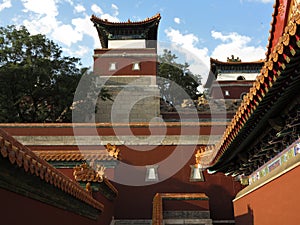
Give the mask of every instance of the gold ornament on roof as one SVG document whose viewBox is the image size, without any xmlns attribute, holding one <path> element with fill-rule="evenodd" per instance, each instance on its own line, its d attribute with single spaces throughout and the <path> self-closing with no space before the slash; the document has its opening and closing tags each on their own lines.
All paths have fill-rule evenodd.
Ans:
<svg viewBox="0 0 300 225">
<path fill-rule="evenodd" d="M 115 146 L 117 145 L 111 145 L 109 142 L 106 146 L 106 150 L 108 151 L 109 155 L 117 159 L 119 158 L 119 155 L 120 149 Z"/>
<path fill-rule="evenodd" d="M 195 155 L 195 162 L 196 162 L 195 166 L 198 166 L 200 163 L 201 157 L 202 159 L 204 152 L 205 154 L 205 147 L 203 146 L 201 146 L 197 151 Z"/>
<path fill-rule="evenodd" d="M 97 182 L 102 182 L 105 176 L 104 175 L 105 167 L 101 165 L 96 165 L 96 169 L 94 169 L 94 164 L 92 161 L 91 165 L 89 165 L 86 163 L 84 163 L 78 166 L 78 165 L 74 168 L 73 175 L 76 181 L 80 181 Z"/>
</svg>

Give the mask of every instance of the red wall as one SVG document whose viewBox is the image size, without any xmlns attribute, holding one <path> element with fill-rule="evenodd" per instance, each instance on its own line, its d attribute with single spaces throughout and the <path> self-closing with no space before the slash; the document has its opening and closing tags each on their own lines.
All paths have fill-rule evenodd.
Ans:
<svg viewBox="0 0 300 225">
<path fill-rule="evenodd" d="M 93 70 L 96 75 L 104 75 L 106 76 L 111 75 L 115 76 L 134 75 L 151 75 L 156 76 L 157 70 L 157 58 L 155 49 L 125 49 L 117 50 L 98 49 L 94 52 L 100 57 L 94 57 L 94 68 Z M 109 68 L 111 62 L 117 62 L 117 70 L 113 71 L 110 71 Z M 132 66 L 134 62 L 139 62 L 140 66 L 140 70 L 132 70 Z M 145 55 L 133 56 L 135 55 L 130 56 L 130 54 L 143 54 Z M 111 56 L 114 54 L 119 54 L 115 56 Z"/>
<path fill-rule="evenodd" d="M 82 124 L 76 125 L 76 135 L 84 135 L 82 136 L 95 135 L 107 136 L 114 135 L 173 135 L 218 135 L 222 135 L 226 127 L 225 123 L 213 124 L 213 130 L 210 122 L 196 123 L 187 123 L 187 125 L 181 127 L 181 123 L 179 122 L 177 123 L 166 123 L 166 127 L 157 125 L 158 126 L 152 125 L 151 126 L 150 130 L 147 122 L 144 126 L 142 123 L 137 124 L 121 125 L 116 124 L 112 126 L 111 124 L 100 124 L 102 125 L 88 124 L 86 125 Z M 13 136 L 73 136 L 74 132 L 72 124 L 50 124 L 0 124 L 0 127 Z M 94 132 L 95 126 L 97 131 L 98 132 Z"/>
<path fill-rule="evenodd" d="M 193 193 L 197 192 L 204 193 L 209 197 L 209 206 L 211 217 L 215 220 L 231 220 L 234 218 L 232 200 L 241 189 L 241 185 L 234 181 L 232 177 L 227 177 L 220 173 L 210 175 L 204 172 L 205 182 L 190 182 L 190 165 L 195 164 L 195 159 L 193 155 L 187 157 L 188 152 L 193 148 L 192 150 L 196 150 L 197 146 L 182 145 L 178 147 L 182 158 L 187 158 L 188 162 L 183 164 L 183 168 L 170 178 L 159 183 L 145 186 L 128 186 L 116 183 L 113 183 L 119 192 L 117 199 L 112 203 L 101 200 L 105 206 L 105 210 L 109 210 L 108 216 L 114 211 L 115 219 L 151 219 L 152 215 L 152 204 L 153 198 L 156 193 Z M 121 150 L 121 160 L 132 165 L 152 165 L 168 157 L 176 146 L 168 146 L 164 145 L 154 146 L 153 150 L 145 151 L 135 149 L 150 146 L 140 146 L 118 146 Z M 52 136 L 73 135 L 73 130 L 71 125 L 65 124 L 60 124 L 60 129 L 56 124 L 42 125 L 33 125 L 27 124 L 27 128 L 17 125 L 2 125 L 3 128 L 13 135 L 47 135 Z M 183 129 L 175 123 L 171 123 L 167 125 L 167 134 L 170 135 L 206 135 L 213 134 L 215 135 L 222 134 L 224 130 L 224 124 L 221 124 L 212 130 L 209 123 L 201 125 L 197 123 L 188 125 Z M 131 127 L 130 131 L 137 135 L 146 135 L 165 134 L 164 129 L 160 127 L 151 127 L 151 133 L 147 126 L 137 125 Z M 118 129 L 118 134 L 127 135 L 126 127 L 119 126 L 113 128 L 108 125 L 97 126 L 98 133 L 102 135 L 114 135 L 114 129 Z M 34 150 L 59 150 L 78 149 L 78 146 L 48 146 L 29 146 Z M 78 128 L 80 131 L 80 135 L 93 135 L 87 125 Z M 116 177 L 125 177 L 129 175 L 117 168 L 114 173 Z M 90 149 L 104 149 L 104 146 L 85 146 Z M 71 177 L 71 170 L 60 170 L 64 172 Z M 160 173 L 160 166 L 157 171 Z M 178 164 L 179 162 L 172 162 Z"/>
<path fill-rule="evenodd" d="M 106 207 L 106 212 L 99 217 L 97 221 L 93 220 L 87 218 L 65 210 L 51 206 L 36 200 L 31 199 L 21 195 L 0 188 L 0 196 L 1 202 L 0 206 L 1 224 L 6 225 L 23 225 L 27 224 L 34 225 L 66 225 L 70 224 L 75 225 L 107 225 L 109 224 L 108 220 L 109 214 L 112 214 L 111 207 Z"/>
<path fill-rule="evenodd" d="M 115 205 L 115 219 L 151 219 L 152 215 L 152 204 L 153 198 L 156 193 L 180 193 L 184 192 L 191 193 L 197 192 L 204 193 L 209 197 L 209 205 L 211 217 L 216 220 L 230 220 L 234 219 L 232 201 L 237 193 L 241 190 L 241 185 L 237 182 L 234 181 L 232 177 L 227 177 L 220 173 L 210 175 L 204 172 L 205 180 L 204 182 L 190 182 L 190 166 L 196 162 L 193 156 L 186 165 L 172 177 L 162 182 L 156 184 L 145 186 L 128 186 L 114 183 L 119 192 L 119 196 L 116 200 Z M 120 175 L 121 171 L 116 171 L 116 175 Z M 202 210 L 207 207 L 201 207 Z M 150 156 L 148 160 L 152 160 Z"/>
<path fill-rule="evenodd" d="M 235 201 L 234 202 L 234 212 L 236 220 L 236 225 L 270 225 L 268 224 L 277 225 L 300 225 L 300 197 L 299 193 L 300 187 L 300 165 L 292 170 L 245 196 Z"/>
<path fill-rule="evenodd" d="M 249 81 L 228 82 L 221 82 L 221 81 L 217 83 L 219 84 L 213 86 L 211 91 L 211 95 L 213 99 L 240 99 L 242 93 L 248 93 L 253 84 L 253 82 Z M 225 96 L 225 90 L 229 91 L 230 96 Z M 244 85 L 246 86 L 237 86 L 240 84 Z M 233 85 L 238 85 L 236 86 L 231 86 Z M 223 86 L 218 86 L 221 85 Z"/>
</svg>

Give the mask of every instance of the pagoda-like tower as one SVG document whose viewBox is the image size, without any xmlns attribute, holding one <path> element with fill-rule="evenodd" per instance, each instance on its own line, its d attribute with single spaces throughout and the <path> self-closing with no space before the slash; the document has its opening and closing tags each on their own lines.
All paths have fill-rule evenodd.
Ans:
<svg viewBox="0 0 300 225">
<path fill-rule="evenodd" d="M 96 122 L 146 122 L 160 115 L 159 104 L 159 90 L 156 84 L 157 66 L 157 34 L 160 17 L 160 13 L 154 16 L 138 22 L 133 22 L 129 20 L 126 22 L 111 22 L 99 18 L 94 15 L 90 18 L 97 30 L 102 48 L 94 49 L 94 73 L 98 78 L 98 84 L 105 88 L 111 96 L 112 100 L 103 101 L 100 97 L 97 104 Z"/>
</svg>

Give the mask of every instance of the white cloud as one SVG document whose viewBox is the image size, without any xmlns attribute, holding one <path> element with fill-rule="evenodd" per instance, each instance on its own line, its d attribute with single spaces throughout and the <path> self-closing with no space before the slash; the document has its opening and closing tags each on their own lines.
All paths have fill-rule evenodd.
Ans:
<svg viewBox="0 0 300 225">
<path fill-rule="evenodd" d="M 170 28 L 166 30 L 165 31 L 165 32 L 167 36 L 173 44 L 174 50 L 180 52 L 184 57 L 184 62 L 186 62 L 190 65 L 190 69 L 194 74 L 198 74 L 202 75 L 204 81 L 205 79 L 206 81 L 206 75 L 209 69 L 209 62 L 208 49 L 206 48 L 199 48 L 196 46 L 199 41 L 198 37 L 191 33 L 189 34 L 183 34 L 178 30 L 172 29 L 174 28 Z"/>
<path fill-rule="evenodd" d="M 250 45 L 251 43 L 251 39 L 250 37 L 241 35 L 235 32 L 230 33 L 226 35 L 220 32 L 212 31 L 211 34 L 212 37 L 217 40 L 221 40 L 222 43 L 215 47 L 215 48 L 212 53 L 211 57 L 222 61 L 226 61 L 227 57 L 234 55 L 238 57 L 244 61 L 254 61 L 265 58 L 265 53 L 266 49 L 264 47 L 260 46 L 255 47 L 255 46 Z"/>
<path fill-rule="evenodd" d="M 49 16 L 42 16 L 38 15 L 36 16 L 31 16 L 27 19 L 24 20 L 23 23 L 32 35 L 33 34 L 39 34 L 37 33 L 47 34 L 51 33 L 58 25 L 56 24 L 58 23 L 55 17 Z"/>
<path fill-rule="evenodd" d="M 107 13 L 104 13 L 102 9 L 98 6 L 95 4 L 94 3 L 91 7 L 91 9 L 94 13 L 99 14 L 101 15 L 99 17 L 102 19 L 106 19 L 111 22 L 119 22 L 119 21 L 118 17 L 117 17 L 119 13 L 118 11 L 118 7 L 114 4 L 111 5 L 111 6 L 113 10 L 114 11 L 112 15 Z"/>
<path fill-rule="evenodd" d="M 215 39 L 222 42 L 214 48 L 211 55 L 208 54 L 208 48 L 202 48 L 196 47 L 199 41 L 198 37 L 191 33 L 183 34 L 178 30 L 172 29 L 174 28 L 170 28 L 164 31 L 173 45 L 173 49 L 170 49 L 176 56 L 178 51 L 183 55 L 185 62 L 190 63 L 190 70 L 195 74 L 200 74 L 203 78 L 202 83 L 205 83 L 207 78 L 208 72 L 210 68 L 209 61 L 209 57 L 215 58 L 222 61 L 226 61 L 231 55 L 235 55 L 235 57 L 239 57 L 243 62 L 250 61 L 256 61 L 265 58 L 265 53 L 266 49 L 261 46 L 255 46 L 251 45 L 251 38 L 247 36 L 244 36 L 234 32 L 226 35 L 221 32 L 212 31 L 211 36 Z"/>
<path fill-rule="evenodd" d="M 23 7 L 23 11 L 27 13 L 26 19 L 18 18 L 18 21 L 22 20 L 22 24 L 25 25 L 31 34 L 36 34 L 40 33 L 46 35 L 54 41 L 60 43 L 66 53 L 70 53 L 78 57 L 88 54 L 92 54 L 92 50 L 80 45 L 80 41 L 82 41 L 84 37 L 91 37 L 94 43 L 94 48 L 101 46 L 97 32 L 92 23 L 89 16 L 85 13 L 86 9 L 82 4 L 76 4 L 71 0 L 22 0 Z M 61 1 L 69 2 L 76 13 L 83 12 L 84 17 L 77 18 L 73 18 L 70 23 L 64 23 L 58 19 L 59 12 L 58 7 Z M 96 14 L 100 14 L 100 18 L 115 22 L 119 22 L 117 15 L 119 14 L 117 5 L 113 4 L 111 5 L 112 13 L 104 13 L 102 9 L 94 3 L 91 7 L 92 11 Z"/>
<path fill-rule="evenodd" d="M 106 14 L 101 15 L 100 19 L 101 18 L 102 19 L 106 19 L 111 22 L 119 22 L 120 21 L 119 18 L 115 17 L 117 16 L 113 16 L 111 15 L 106 13 Z"/>
<path fill-rule="evenodd" d="M 24 7 L 23 11 L 26 12 L 34 12 L 28 16 L 24 21 L 23 19 L 23 25 L 25 25 L 31 34 L 39 34 L 37 33 L 47 34 L 51 33 L 57 26 L 58 28 L 58 22 L 56 18 L 58 14 L 58 10 L 57 8 L 56 1 L 54 0 L 43 1 L 37 0 L 22 0 L 23 5 Z"/>
<path fill-rule="evenodd" d="M 65 1 L 69 3 L 69 4 L 73 6 L 74 4 L 73 0 L 63 0 Z"/>
<path fill-rule="evenodd" d="M 83 35 L 79 32 L 72 28 L 72 26 L 68 25 L 61 25 L 54 30 L 51 35 L 55 40 L 58 40 L 68 46 L 81 40 L 82 40 Z"/>
<path fill-rule="evenodd" d="M 0 12 L 6 8 L 8 8 L 12 7 L 11 0 L 3 0 L 1 4 L 0 2 Z"/>
<path fill-rule="evenodd" d="M 189 45 L 189 46 L 193 45 L 198 42 L 198 38 L 193 34 L 181 34 L 179 30 L 176 30 L 172 28 L 168 28 L 170 29 L 165 30 L 165 32 L 167 36 L 173 42 L 180 45 Z"/>
<path fill-rule="evenodd" d="M 91 9 L 94 13 L 99 14 L 103 15 L 101 14 L 103 14 L 103 10 L 98 6 L 95 4 L 94 3 L 91 7 Z"/>
<path fill-rule="evenodd" d="M 63 48 L 62 50 L 69 55 L 71 55 L 75 57 L 78 57 L 79 58 L 84 56 L 92 50 L 90 48 L 86 46 L 80 46 L 82 45 L 78 46 L 78 48 L 74 50 L 69 48 Z"/>
<path fill-rule="evenodd" d="M 180 24 L 181 21 L 180 18 L 176 17 L 175 16 L 174 21 L 175 23 Z"/>
<path fill-rule="evenodd" d="M 119 9 L 117 5 L 113 4 L 111 6 L 114 11 L 113 15 L 116 16 L 120 15 L 119 14 L 118 8 Z"/>
<path fill-rule="evenodd" d="M 83 5 L 79 4 L 77 4 L 74 8 L 75 12 L 80 13 L 86 11 L 85 7 Z"/>
<path fill-rule="evenodd" d="M 90 20 L 90 17 L 86 15 L 84 18 L 78 18 L 72 19 L 72 23 L 75 27 L 76 31 L 89 36 L 93 38 L 94 42 L 94 48 L 99 47 L 100 42 L 99 39 L 97 32 L 92 23 Z"/>
<path fill-rule="evenodd" d="M 22 0 L 25 12 L 34 12 L 28 15 L 30 16 L 22 22 L 27 28 L 31 34 L 35 34 L 40 33 L 45 34 L 51 37 L 55 41 L 61 42 L 67 46 L 70 46 L 75 43 L 82 40 L 83 38 L 84 29 L 79 29 L 78 24 L 77 24 L 79 20 L 74 19 L 75 23 L 73 27 L 71 24 L 64 24 L 56 18 L 58 15 L 57 0 L 49 0 L 45 1 L 35 0 Z M 85 9 L 83 6 L 77 5 L 74 9 L 78 11 Z M 69 0 L 65 0 L 72 4 L 74 3 Z M 85 17 L 84 20 L 88 20 Z"/>
<path fill-rule="evenodd" d="M 41 0 L 22 0 L 24 8 L 24 10 L 22 11 L 29 12 L 33 12 L 41 15 L 56 16 L 58 15 L 58 12 L 56 2 L 55 0 L 39 1 Z"/>
<path fill-rule="evenodd" d="M 90 51 L 90 48 L 86 46 L 78 46 L 78 50 L 75 51 L 74 54 L 75 57 L 80 57 L 86 54 Z"/>
</svg>

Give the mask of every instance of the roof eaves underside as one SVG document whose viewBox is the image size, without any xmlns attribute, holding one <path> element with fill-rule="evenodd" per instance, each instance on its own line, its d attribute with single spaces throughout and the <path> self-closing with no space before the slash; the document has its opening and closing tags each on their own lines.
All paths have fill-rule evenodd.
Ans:
<svg viewBox="0 0 300 225">
<path fill-rule="evenodd" d="M 249 147 L 249 145 L 253 145 L 254 141 L 266 132 L 270 126 L 268 120 L 284 112 L 286 105 L 299 97 L 300 76 L 299 72 L 300 48 L 300 13 L 297 12 L 285 28 L 285 32 L 271 54 L 268 61 L 265 62 L 260 74 L 257 78 L 249 92 L 244 98 L 240 106 L 230 124 L 227 128 L 221 140 L 215 146 L 208 146 L 206 150 L 211 152 L 210 156 L 202 159 L 201 164 L 212 171 L 221 171 L 226 172 L 226 166 L 230 161 L 234 157 L 240 152 Z"/>
</svg>

